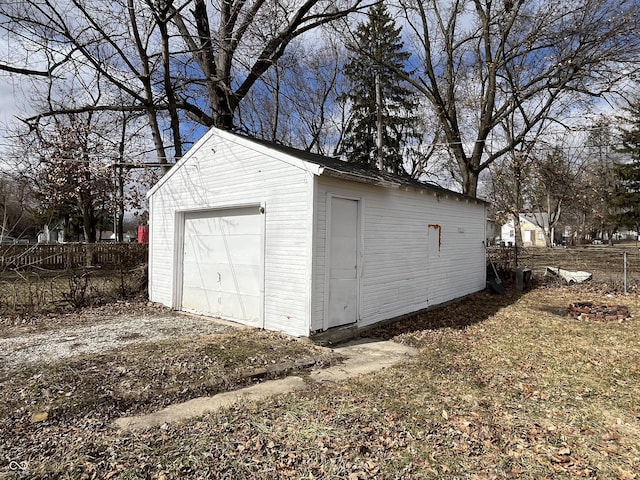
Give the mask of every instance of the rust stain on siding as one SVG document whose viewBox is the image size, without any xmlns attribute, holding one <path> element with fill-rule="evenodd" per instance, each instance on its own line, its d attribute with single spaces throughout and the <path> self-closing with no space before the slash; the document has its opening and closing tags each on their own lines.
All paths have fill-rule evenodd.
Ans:
<svg viewBox="0 0 640 480">
<path fill-rule="evenodd" d="M 437 224 L 428 224 L 428 228 L 433 228 L 433 229 L 438 231 L 438 251 L 442 250 L 441 249 L 441 245 L 442 229 L 441 225 Z"/>
</svg>

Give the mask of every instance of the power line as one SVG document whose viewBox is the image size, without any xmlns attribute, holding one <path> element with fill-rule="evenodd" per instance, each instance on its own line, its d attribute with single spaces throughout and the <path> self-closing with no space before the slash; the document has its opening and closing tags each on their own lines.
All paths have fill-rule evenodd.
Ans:
<svg viewBox="0 0 640 480">
<path fill-rule="evenodd" d="M 154 157 L 159 161 L 155 162 L 120 162 L 120 156 L 99 154 L 84 154 L 85 157 L 92 159 L 112 160 L 119 165 L 134 168 L 159 168 L 173 165 L 179 161 L 182 157 Z M 607 125 L 598 126 L 594 125 L 589 126 L 569 127 L 562 131 L 553 131 L 543 132 L 536 135 L 537 138 L 548 136 L 565 136 L 570 133 L 586 133 L 620 127 L 621 126 L 637 126 L 632 122 L 625 122 L 623 123 L 617 123 L 613 126 Z M 612 148 L 621 147 L 620 143 L 610 143 L 596 146 L 574 145 L 576 146 L 551 144 L 544 146 L 535 146 L 530 149 L 533 151 L 545 151 L 550 149 L 561 150 L 572 150 L 594 148 Z M 456 146 L 471 146 L 478 143 L 497 142 L 499 149 L 500 139 L 494 138 L 486 140 L 479 139 L 466 141 L 450 142 L 442 142 L 426 143 L 425 145 L 429 147 L 435 147 L 448 148 Z M 82 163 L 86 163 L 87 160 L 73 158 L 59 157 L 53 160 Z M 2 154 L 2 158 L 25 159 L 29 157 L 26 155 L 14 154 Z M 0 147 L 11 148 L 12 144 L 4 143 L 0 143 Z M 165 164 L 162 160 L 168 161 Z"/>
</svg>

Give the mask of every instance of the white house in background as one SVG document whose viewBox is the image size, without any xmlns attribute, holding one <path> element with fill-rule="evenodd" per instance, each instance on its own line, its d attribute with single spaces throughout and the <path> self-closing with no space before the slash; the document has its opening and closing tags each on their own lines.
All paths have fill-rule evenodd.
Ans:
<svg viewBox="0 0 640 480">
<path fill-rule="evenodd" d="M 486 269 L 483 241 L 486 235 L 486 202 L 434 186 L 325 157 L 211 128 L 190 150 L 148 193 L 150 209 L 149 299 L 175 309 L 229 319 L 254 327 L 282 331 L 295 336 L 306 336 L 344 325 L 360 328 L 448 301 L 484 289 Z"/>
<path fill-rule="evenodd" d="M 44 225 L 43 229 L 37 234 L 37 243 L 65 243 L 64 232 L 64 224 L 61 220 L 60 222 L 53 224 L 49 225 L 49 224 Z"/>
<path fill-rule="evenodd" d="M 117 242 L 116 238 L 117 236 L 116 232 L 109 230 L 102 230 L 97 233 L 97 242 Z M 136 235 L 132 232 L 123 232 L 123 243 L 127 243 L 132 242 Z"/>
<path fill-rule="evenodd" d="M 493 245 L 497 241 L 501 240 L 501 226 L 498 221 L 494 218 L 487 217 L 486 222 L 486 239 L 487 245 Z"/>
<path fill-rule="evenodd" d="M 521 213 L 519 216 L 521 233 L 522 245 L 526 247 L 545 247 L 546 244 L 543 227 L 548 230 L 548 215 L 545 213 Z M 512 217 L 506 224 L 502 225 L 501 234 L 501 240 L 507 244 L 515 245 L 515 223 Z"/>
</svg>

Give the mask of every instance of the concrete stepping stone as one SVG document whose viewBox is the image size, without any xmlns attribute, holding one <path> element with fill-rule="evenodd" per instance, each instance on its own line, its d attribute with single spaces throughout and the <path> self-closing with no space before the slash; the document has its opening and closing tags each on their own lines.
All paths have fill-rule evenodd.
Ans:
<svg viewBox="0 0 640 480">
<path fill-rule="evenodd" d="M 196 398 L 182 403 L 175 404 L 152 414 L 118 418 L 113 425 L 123 430 L 140 430 L 189 419 L 245 401 L 258 401 L 275 395 L 288 393 L 305 389 L 308 385 L 301 376 L 289 376 L 283 379 L 267 381 L 248 387 L 207 397 Z M 369 339 L 359 339 L 334 348 L 346 359 L 342 363 L 325 369 L 312 370 L 308 379 L 314 382 L 337 382 L 387 368 L 402 360 L 418 353 L 417 349 L 389 341 L 376 341 Z"/>
</svg>

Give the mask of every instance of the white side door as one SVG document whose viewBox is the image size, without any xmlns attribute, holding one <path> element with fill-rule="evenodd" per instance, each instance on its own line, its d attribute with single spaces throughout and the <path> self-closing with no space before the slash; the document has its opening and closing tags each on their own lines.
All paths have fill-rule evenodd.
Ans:
<svg viewBox="0 0 640 480">
<path fill-rule="evenodd" d="M 327 328 L 358 322 L 358 312 L 359 279 L 358 275 L 359 233 L 359 201 L 355 200 L 329 196 L 330 218 L 328 232 L 328 254 L 329 258 L 328 275 L 328 300 L 325 310 Z"/>
</svg>

